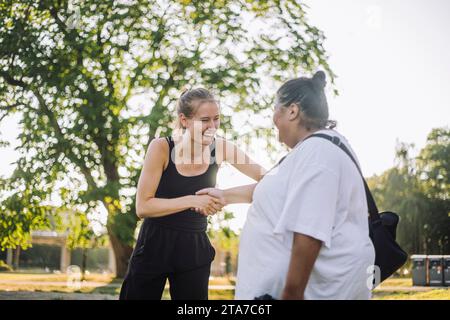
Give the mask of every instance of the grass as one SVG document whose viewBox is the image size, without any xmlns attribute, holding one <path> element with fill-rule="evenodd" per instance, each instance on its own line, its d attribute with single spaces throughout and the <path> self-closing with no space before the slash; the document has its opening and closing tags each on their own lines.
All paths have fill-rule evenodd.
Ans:
<svg viewBox="0 0 450 320">
<path fill-rule="evenodd" d="M 217 290 L 211 289 L 213 290 L 209 290 L 209 300 L 233 300 L 234 298 L 234 290 Z M 170 298 L 170 294 L 168 289 L 165 289 L 163 293 L 163 299 L 165 300 L 169 300 Z"/>
<path fill-rule="evenodd" d="M 122 279 L 114 279 L 113 275 L 109 274 L 85 274 L 85 282 L 91 282 L 91 286 L 84 286 L 81 282 L 81 287 L 78 289 L 72 286 L 67 286 L 68 275 L 62 274 L 49 274 L 27 273 L 7 272 L 5 273 L 0 273 L 0 291 L 23 291 L 46 292 L 77 293 L 94 293 L 114 295 L 118 295 L 120 290 L 120 284 L 122 283 Z M 1 281 L 9 281 L 7 283 Z"/>
<path fill-rule="evenodd" d="M 374 293 L 373 300 L 450 300 L 450 289 L 431 289 L 433 290 L 423 292 L 403 291 L 380 292 Z"/>
<path fill-rule="evenodd" d="M 98 287 L 94 288 L 90 287 L 82 287 L 79 289 L 77 289 L 65 286 L 45 285 L 46 286 L 41 285 L 25 284 L 27 285 L 19 284 L 10 284 L 6 285 L 0 284 L 0 291 L 21 291 L 44 292 L 49 292 L 72 293 L 94 293 L 109 294 L 114 295 L 119 293 L 120 288 L 108 287 Z"/>
<path fill-rule="evenodd" d="M 412 287 L 412 279 L 410 278 L 392 278 L 388 279 L 381 284 L 380 287 L 381 288 L 389 286 L 397 286 Z"/>
<path fill-rule="evenodd" d="M 49 282 L 65 282 L 68 280 L 68 276 L 64 274 L 38 273 L 31 273 L 9 272 L 2 272 L 0 275 L 0 280 L 30 281 Z M 85 280 L 95 282 L 103 282 L 107 283 L 113 281 L 114 279 L 113 275 L 109 274 L 85 274 Z"/>
<path fill-rule="evenodd" d="M 377 288 L 373 292 L 373 300 L 450 300 L 450 287 L 446 288 L 420 287 L 412 287 L 412 278 L 395 278 L 391 279 L 388 279 L 384 282 Z"/>
<path fill-rule="evenodd" d="M 37 274 L 5 272 L 0 272 L 0 291 L 20 291 L 49 292 L 72 293 L 101 294 L 116 296 L 119 295 L 122 279 L 114 279 L 111 274 L 92 274 L 86 275 L 86 281 L 91 282 L 91 286 L 83 286 L 78 290 L 72 287 L 68 287 L 66 283 L 67 279 L 67 275 L 59 274 Z M 396 278 L 387 280 L 373 291 L 373 300 L 450 300 L 450 288 L 412 287 L 412 280 L 409 278 Z M 214 300 L 232 300 L 234 297 L 234 289 L 228 288 L 222 289 L 210 289 L 209 294 L 209 299 Z M 211 277 L 209 285 L 222 285 L 227 286 L 235 284 L 235 278 L 219 277 Z M 169 289 L 165 288 L 163 295 L 163 299 L 170 299 Z M 8 283 L 2 282 L 7 279 Z"/>
<path fill-rule="evenodd" d="M 47 292 L 70 293 L 85 293 L 115 295 L 120 294 L 120 289 L 123 279 L 116 279 L 110 274 L 90 274 L 85 276 L 85 281 L 90 282 L 95 282 L 95 286 L 83 286 L 79 289 L 74 288 L 67 285 L 68 276 L 63 274 L 45 274 L 13 272 L 0 272 L 0 291 L 18 291 Z M 234 290 L 227 289 L 223 290 L 219 290 L 211 289 L 209 293 L 209 298 L 216 300 L 232 300 L 234 297 Z M 223 277 L 211 277 L 209 285 L 234 285 L 236 279 Z M 169 289 L 165 288 L 163 295 L 163 299 L 170 299 Z M 1 283 L 3 279 L 9 283 Z"/>
<path fill-rule="evenodd" d="M 235 285 L 236 280 L 235 277 L 210 277 L 209 284 L 212 285 Z"/>
</svg>

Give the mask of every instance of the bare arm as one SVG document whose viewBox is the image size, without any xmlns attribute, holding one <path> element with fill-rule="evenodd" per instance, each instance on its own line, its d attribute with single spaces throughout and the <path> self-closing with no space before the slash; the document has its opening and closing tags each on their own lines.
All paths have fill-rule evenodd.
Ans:
<svg viewBox="0 0 450 320">
<path fill-rule="evenodd" d="M 217 138 L 217 146 L 219 151 L 218 156 L 219 161 L 223 160 L 229 163 L 242 173 L 256 181 L 260 181 L 264 175 L 267 171 L 266 169 L 257 163 L 252 159 L 242 150 L 233 143 L 225 139 L 221 138 Z"/>
<path fill-rule="evenodd" d="M 293 243 L 290 263 L 285 287 L 282 295 L 282 299 L 297 299 L 304 300 L 304 292 L 314 265 L 322 245 L 321 241 L 311 237 L 298 233 L 294 233 Z"/>
<path fill-rule="evenodd" d="M 209 195 L 221 200 L 221 202 L 225 205 L 239 203 L 252 203 L 253 193 L 257 183 L 254 184 L 245 185 L 227 189 L 223 190 L 215 188 L 207 188 L 197 191 L 195 195 Z M 201 212 L 201 210 L 196 209 L 197 212 Z"/>
<path fill-rule="evenodd" d="M 253 193 L 255 188 L 257 184 L 255 183 L 256 184 L 245 185 L 232 188 L 224 190 L 224 200 L 225 204 L 244 203 L 251 203 L 253 198 Z"/>
<path fill-rule="evenodd" d="M 139 218 L 156 217 L 164 216 L 182 211 L 193 207 L 202 208 L 207 212 L 214 212 L 220 210 L 223 206 L 218 199 L 212 197 L 207 195 L 198 196 L 192 195 L 170 199 L 156 198 L 155 194 L 160 181 L 168 153 L 167 149 L 168 147 L 164 139 L 153 139 L 149 146 L 146 154 L 142 171 L 138 182 L 136 200 L 136 213 Z"/>
<path fill-rule="evenodd" d="M 234 144 L 222 138 L 217 138 L 217 144 L 216 144 L 218 152 L 217 157 L 219 164 L 224 160 L 232 165 L 241 172 L 257 181 L 261 180 L 267 171 L 266 169 L 255 162 L 243 151 Z M 258 183 L 240 186 L 223 190 L 215 188 L 207 188 L 197 191 L 195 195 L 209 195 L 220 199 L 225 205 L 237 203 L 251 203 L 253 198 L 253 193 L 257 184 Z M 196 211 L 205 214 L 201 209 L 196 208 Z"/>
</svg>

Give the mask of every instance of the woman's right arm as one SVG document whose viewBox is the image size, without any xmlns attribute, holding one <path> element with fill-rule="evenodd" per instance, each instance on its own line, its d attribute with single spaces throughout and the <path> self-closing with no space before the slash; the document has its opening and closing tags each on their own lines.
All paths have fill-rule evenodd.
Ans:
<svg viewBox="0 0 450 320">
<path fill-rule="evenodd" d="M 168 153 L 168 147 L 163 138 L 153 139 L 148 148 L 138 183 L 136 198 L 136 213 L 139 218 L 158 217 L 169 215 L 175 213 L 192 208 L 201 207 L 205 210 L 212 213 L 220 210 L 223 206 L 218 199 L 208 195 L 196 196 L 198 195 L 189 195 L 170 199 L 156 198 L 155 194 L 161 178 Z"/>
<path fill-rule="evenodd" d="M 241 203 L 251 203 L 253 199 L 253 193 L 257 183 L 252 184 L 240 186 L 227 189 L 223 190 L 215 188 L 206 188 L 198 191 L 195 195 L 209 195 L 219 199 L 226 205 L 230 204 Z"/>
</svg>

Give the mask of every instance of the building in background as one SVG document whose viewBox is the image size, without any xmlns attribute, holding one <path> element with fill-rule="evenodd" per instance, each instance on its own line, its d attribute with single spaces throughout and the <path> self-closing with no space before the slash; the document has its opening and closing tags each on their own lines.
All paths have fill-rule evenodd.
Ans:
<svg viewBox="0 0 450 320">
<path fill-rule="evenodd" d="M 19 247 L 15 249 L 8 249 L 5 251 L 0 251 L 0 260 L 3 260 L 15 270 L 28 270 L 66 273 L 67 267 L 71 265 L 77 265 L 81 267 L 83 260 L 83 250 L 86 250 L 86 270 L 94 272 L 103 272 L 116 273 L 114 254 L 112 249 L 109 245 L 98 248 L 90 249 L 79 249 L 69 250 L 67 247 L 67 234 L 63 234 L 52 231 L 35 231 L 31 233 L 32 239 L 31 241 L 32 247 L 24 250 Z"/>
</svg>

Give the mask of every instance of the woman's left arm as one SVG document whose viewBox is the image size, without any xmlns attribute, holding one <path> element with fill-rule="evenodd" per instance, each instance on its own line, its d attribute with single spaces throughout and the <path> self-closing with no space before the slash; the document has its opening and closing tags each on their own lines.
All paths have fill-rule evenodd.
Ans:
<svg viewBox="0 0 450 320">
<path fill-rule="evenodd" d="M 225 139 L 221 139 L 216 142 L 218 142 L 219 150 L 221 151 L 222 159 L 232 165 L 238 170 L 247 176 L 257 181 L 260 181 L 267 171 L 266 169 L 257 163 L 252 159 L 242 150 L 233 143 Z"/>
<path fill-rule="evenodd" d="M 314 265 L 322 245 L 321 241 L 311 237 L 298 233 L 294 233 L 293 243 L 288 273 L 285 287 L 282 294 L 282 299 L 291 300 L 304 300 L 304 292 Z"/>
</svg>

